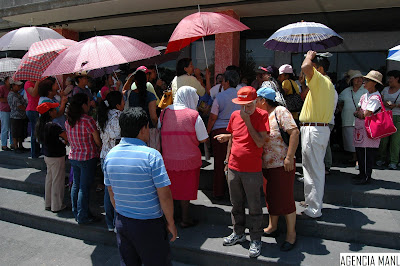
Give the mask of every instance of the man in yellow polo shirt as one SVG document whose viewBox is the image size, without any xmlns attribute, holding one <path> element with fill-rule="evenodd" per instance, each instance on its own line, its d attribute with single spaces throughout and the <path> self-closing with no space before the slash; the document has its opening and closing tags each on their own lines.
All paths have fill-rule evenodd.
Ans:
<svg viewBox="0 0 400 266">
<path fill-rule="evenodd" d="M 335 89 L 330 79 L 326 74 L 330 64 L 327 58 L 322 56 L 317 55 L 315 51 L 308 51 L 302 65 L 302 70 L 305 74 L 308 85 L 309 91 L 305 99 L 303 107 L 299 117 L 301 128 L 302 156 L 302 161 L 304 177 L 304 185 L 305 203 L 307 207 L 299 218 L 319 218 L 322 214 L 322 203 L 324 193 L 325 175 L 324 157 L 330 134 L 329 123 L 333 117 L 334 99 L 334 93 Z"/>
</svg>

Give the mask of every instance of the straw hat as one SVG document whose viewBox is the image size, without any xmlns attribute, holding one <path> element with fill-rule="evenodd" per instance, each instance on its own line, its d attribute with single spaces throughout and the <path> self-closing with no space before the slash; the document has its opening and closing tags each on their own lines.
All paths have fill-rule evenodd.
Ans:
<svg viewBox="0 0 400 266">
<path fill-rule="evenodd" d="M 374 81 L 382 85 L 383 85 L 382 80 L 382 74 L 380 72 L 373 70 L 372 70 L 365 76 L 364 77 L 364 78 Z"/>
<path fill-rule="evenodd" d="M 348 84 L 350 84 L 352 79 L 359 77 L 363 77 L 362 73 L 358 70 L 349 70 L 347 74 L 348 74 L 349 77 Z"/>
</svg>

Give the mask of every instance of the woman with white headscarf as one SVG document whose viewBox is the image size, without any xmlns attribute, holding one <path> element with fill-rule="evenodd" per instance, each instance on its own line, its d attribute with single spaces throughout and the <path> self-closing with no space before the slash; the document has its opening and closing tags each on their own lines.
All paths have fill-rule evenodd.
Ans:
<svg viewBox="0 0 400 266">
<path fill-rule="evenodd" d="M 180 200 L 182 211 L 182 218 L 180 225 L 183 229 L 197 224 L 189 215 L 189 204 L 190 200 L 196 200 L 200 174 L 200 168 L 202 164 L 201 155 L 199 144 L 207 141 L 208 135 L 203 121 L 196 109 L 199 97 L 196 93 L 196 89 L 189 86 L 181 86 L 176 94 L 174 104 L 169 106 L 162 111 L 158 124 L 161 129 L 162 153 L 167 172 L 171 181 L 170 189 L 174 200 Z"/>
</svg>

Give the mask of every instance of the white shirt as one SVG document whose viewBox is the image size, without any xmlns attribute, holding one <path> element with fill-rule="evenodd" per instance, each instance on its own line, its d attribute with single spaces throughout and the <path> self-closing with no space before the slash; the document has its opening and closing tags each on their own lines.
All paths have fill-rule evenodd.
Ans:
<svg viewBox="0 0 400 266">
<path fill-rule="evenodd" d="M 338 100 L 338 94 L 336 90 L 334 90 L 335 95 L 334 98 L 334 103 L 333 114 L 331 122 L 328 124 L 335 125 L 335 113 Z"/>
<path fill-rule="evenodd" d="M 396 92 L 392 94 L 389 94 L 389 87 L 385 87 L 381 93 L 383 98 L 382 100 L 386 102 L 389 101 L 397 105 L 400 104 L 400 89 Z M 396 107 L 392 109 L 392 114 L 395 115 L 400 115 L 400 108 L 398 107 Z M 390 110 L 387 106 L 386 109 L 386 110 Z M 396 99 L 397 97 L 397 101 Z"/>
<path fill-rule="evenodd" d="M 195 125 L 196 136 L 197 136 L 198 141 L 202 141 L 208 138 L 209 137 L 204 123 L 200 115 L 198 115 Z M 179 104 L 168 105 L 170 106 L 166 107 L 167 108 L 171 110 L 181 110 L 187 108 L 186 106 Z M 161 122 L 159 117 L 158 122 L 158 129 L 162 128 L 161 127 Z"/>
<path fill-rule="evenodd" d="M 215 100 L 216 96 L 218 93 L 223 91 L 224 90 L 221 84 L 217 84 L 213 86 L 210 90 L 210 95 L 213 100 Z"/>
</svg>

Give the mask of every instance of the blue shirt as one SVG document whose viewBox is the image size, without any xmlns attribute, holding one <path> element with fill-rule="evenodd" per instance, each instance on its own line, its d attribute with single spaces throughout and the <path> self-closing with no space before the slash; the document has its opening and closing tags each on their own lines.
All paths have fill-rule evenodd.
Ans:
<svg viewBox="0 0 400 266">
<path fill-rule="evenodd" d="M 157 192 L 157 188 L 161 188 L 171 184 L 161 155 L 157 150 L 147 147 L 144 141 L 134 138 L 122 138 L 119 144 L 110 150 L 105 159 L 103 168 L 104 174 L 104 185 L 112 187 L 117 212 L 125 217 L 144 220 L 147 219 L 155 219 L 161 217 L 163 214 L 160 204 Z"/>
</svg>

